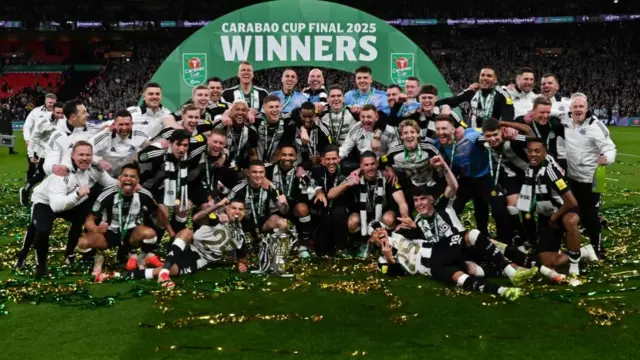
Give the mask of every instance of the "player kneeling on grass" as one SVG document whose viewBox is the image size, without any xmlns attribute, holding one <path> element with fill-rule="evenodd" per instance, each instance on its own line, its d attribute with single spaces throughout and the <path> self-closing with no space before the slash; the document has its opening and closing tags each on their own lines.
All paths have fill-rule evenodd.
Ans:
<svg viewBox="0 0 640 360">
<path fill-rule="evenodd" d="M 415 187 L 413 193 L 413 200 L 418 214 L 414 220 L 403 216 L 396 232 L 390 233 L 376 222 L 370 226 L 371 241 L 381 248 L 383 255 L 379 261 L 379 268 L 383 273 L 396 274 L 406 273 L 427 275 L 446 283 L 452 282 L 465 289 L 493 293 L 504 297 L 509 300 L 516 300 L 521 294 L 520 288 L 501 287 L 486 281 L 481 277 L 484 273 L 480 267 L 472 263 L 465 262 L 462 249 L 473 246 L 477 253 L 504 272 L 516 286 L 522 285 L 536 274 L 538 268 L 526 269 L 518 269 L 509 262 L 490 241 L 486 235 L 475 229 L 466 231 L 456 214 L 453 205 L 457 188 L 457 180 L 446 163 L 439 155 L 432 159 L 431 164 L 443 174 L 447 183 L 444 194 L 436 203 L 433 193 L 438 190 L 432 187 Z"/>
<path fill-rule="evenodd" d="M 174 235 L 168 220 L 160 210 L 151 193 L 147 190 L 139 187 L 139 176 L 140 170 L 137 164 L 131 163 L 123 166 L 116 186 L 106 187 L 98 197 L 85 221 L 85 226 L 88 231 L 79 241 L 78 246 L 80 252 L 86 253 L 94 249 L 103 250 L 114 247 L 123 246 L 128 249 L 130 258 L 137 261 L 137 248 L 141 249 L 140 258 L 145 259 L 147 264 L 156 264 L 160 262 L 152 252 L 157 241 L 156 232 L 149 227 L 141 225 L 145 216 L 154 213 L 169 232 L 170 236 Z M 102 273 L 103 256 L 100 252 L 95 258 L 92 274 L 98 282 L 106 279 L 107 275 Z"/>
<path fill-rule="evenodd" d="M 130 273 L 130 277 L 137 279 L 152 279 L 157 277 L 159 283 L 164 287 L 171 287 L 175 285 L 171 280 L 171 276 L 179 276 L 194 273 L 201 269 L 226 257 L 229 251 L 236 250 L 237 268 L 239 272 L 246 272 L 248 268 L 246 257 L 245 237 L 240 224 L 245 214 L 245 205 L 243 200 L 236 199 L 230 201 L 226 208 L 224 216 L 218 217 L 214 212 L 218 207 L 222 206 L 223 202 L 207 207 L 194 215 L 193 220 L 202 226 L 194 233 L 186 229 L 178 233 L 171 247 L 163 266 L 154 269 L 138 270 Z"/>
<path fill-rule="evenodd" d="M 540 271 L 553 282 L 560 282 L 566 279 L 565 275 L 557 273 L 554 269 L 569 263 L 569 275 L 579 276 L 579 261 L 597 261 L 598 259 L 592 245 L 580 247 L 581 241 L 579 226 L 580 221 L 578 204 L 564 176 L 564 171 L 548 153 L 544 142 L 539 138 L 528 138 L 527 151 L 529 159 L 529 165 L 526 171 L 525 180 L 519 195 L 517 206 L 520 211 L 536 212 L 538 216 L 538 229 L 539 239 L 536 250 L 541 264 Z M 514 252 L 512 248 L 504 244 L 495 243 L 508 258 L 517 263 L 526 266 L 527 261 L 536 261 L 521 253 Z M 567 254 L 560 253 L 562 239 L 566 232 Z M 581 283 L 576 279 L 571 279 L 570 284 L 575 286 Z"/>
</svg>

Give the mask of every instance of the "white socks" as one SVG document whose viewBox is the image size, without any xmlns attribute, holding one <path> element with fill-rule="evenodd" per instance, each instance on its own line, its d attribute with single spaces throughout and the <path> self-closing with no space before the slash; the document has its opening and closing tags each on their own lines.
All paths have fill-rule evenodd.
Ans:
<svg viewBox="0 0 640 360">
<path fill-rule="evenodd" d="M 510 278 L 514 277 L 516 275 L 517 271 L 513 266 L 509 265 L 503 269 L 503 272 Z"/>
</svg>

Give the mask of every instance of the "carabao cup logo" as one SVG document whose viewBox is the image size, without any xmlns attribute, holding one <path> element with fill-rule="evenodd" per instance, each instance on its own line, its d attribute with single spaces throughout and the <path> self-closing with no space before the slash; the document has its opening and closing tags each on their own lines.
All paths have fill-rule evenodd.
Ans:
<svg viewBox="0 0 640 360">
<path fill-rule="evenodd" d="M 391 53 L 391 78 L 394 83 L 399 85 L 403 87 L 408 77 L 414 76 L 415 62 L 415 55 L 412 53 Z"/>
<path fill-rule="evenodd" d="M 183 79 L 189 86 L 194 87 L 201 85 L 205 83 L 207 77 L 206 64 L 206 53 L 182 53 L 183 71 Z"/>
</svg>

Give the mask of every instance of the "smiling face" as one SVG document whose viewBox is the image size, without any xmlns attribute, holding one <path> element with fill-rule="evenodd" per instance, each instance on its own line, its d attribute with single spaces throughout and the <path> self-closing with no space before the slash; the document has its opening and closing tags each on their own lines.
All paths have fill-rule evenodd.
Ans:
<svg viewBox="0 0 640 360">
<path fill-rule="evenodd" d="M 483 70 L 482 68 L 479 78 L 480 88 L 485 90 L 494 88 L 497 81 L 497 79 L 495 71 L 491 69 L 485 68 Z"/>
<path fill-rule="evenodd" d="M 56 99 L 52 98 L 45 98 L 45 107 L 48 111 L 52 111 L 53 108 L 56 101 Z"/>
<path fill-rule="evenodd" d="M 297 157 L 295 148 L 287 146 L 288 147 L 283 147 L 280 152 L 280 158 L 279 163 L 281 168 L 286 171 L 291 170 L 295 161 Z"/>
<path fill-rule="evenodd" d="M 546 97 L 550 99 L 551 97 L 555 96 L 559 89 L 559 85 L 558 82 L 554 76 L 550 76 L 548 77 L 543 77 L 541 80 L 541 84 L 542 94 Z"/>
<path fill-rule="evenodd" d="M 130 133 L 131 135 L 132 129 L 132 121 L 131 117 L 123 117 L 117 116 L 114 122 L 116 133 L 123 138 L 124 138 L 128 137 Z"/>
<path fill-rule="evenodd" d="M 300 117 L 302 122 L 302 126 L 303 126 L 307 129 L 312 129 L 312 128 L 314 124 L 315 117 L 315 113 L 314 109 L 301 109 L 300 113 Z"/>
<path fill-rule="evenodd" d="M 440 120 L 436 122 L 436 134 L 441 144 L 445 145 L 453 142 L 453 138 L 455 131 L 454 127 L 452 125 L 449 121 Z"/>
<path fill-rule="evenodd" d="M 254 75 L 252 66 L 247 64 L 241 64 L 239 67 L 238 74 L 238 78 L 241 84 L 249 85 L 252 83 Z"/>
<path fill-rule="evenodd" d="M 420 138 L 419 132 L 414 126 L 410 125 L 402 126 L 401 133 L 401 138 L 405 147 L 409 150 L 413 150 L 417 148 L 418 144 L 419 136 Z"/>
<path fill-rule="evenodd" d="M 419 196 L 415 196 L 413 197 L 416 210 L 420 215 L 430 217 L 434 212 L 434 197 L 431 195 L 421 195 Z"/>
<path fill-rule="evenodd" d="M 82 105 L 77 105 L 75 114 L 71 114 L 70 119 L 68 119 L 70 124 L 73 124 L 74 127 L 82 127 L 86 126 L 88 119 L 88 112 L 85 106 L 81 104 Z"/>
<path fill-rule="evenodd" d="M 267 120 L 272 123 L 274 123 L 280 119 L 281 111 L 281 105 L 279 101 L 271 101 L 269 102 L 264 104 L 264 109 L 267 116 Z"/>
<path fill-rule="evenodd" d="M 376 122 L 378 119 L 378 114 L 376 111 L 372 110 L 361 110 L 360 113 L 360 119 L 362 126 L 363 129 L 367 131 L 373 131 L 374 126 Z"/>
<path fill-rule="evenodd" d="M 329 151 L 324 154 L 322 158 L 322 162 L 323 166 L 325 166 L 330 174 L 334 174 L 337 170 L 340 160 L 339 155 L 337 151 Z"/>
<path fill-rule="evenodd" d="M 324 85 L 324 80 L 322 72 L 318 69 L 313 69 L 309 74 L 308 78 L 308 82 L 309 86 L 313 89 L 317 89 Z"/>
<path fill-rule="evenodd" d="M 242 221 L 245 215 L 245 203 L 242 201 L 232 201 L 227 205 L 226 209 L 226 213 L 228 217 L 230 220 L 234 219 L 240 222 Z"/>
<path fill-rule="evenodd" d="M 262 183 L 265 177 L 265 167 L 260 165 L 251 165 L 249 168 L 249 181 L 252 187 L 256 188 L 257 187 L 261 186 Z"/>
<path fill-rule="evenodd" d="M 483 135 L 485 139 L 490 146 L 490 147 L 495 148 L 501 145 L 503 142 L 502 132 L 500 128 L 495 130 L 487 130 L 483 131 Z"/>
<path fill-rule="evenodd" d="M 210 156 L 216 157 L 220 156 L 223 151 L 226 144 L 226 137 L 220 134 L 213 133 L 207 138 L 208 150 Z"/>
<path fill-rule="evenodd" d="M 530 93 L 533 89 L 534 83 L 535 77 L 534 79 L 534 74 L 531 72 L 524 72 L 516 77 L 516 82 L 520 90 L 525 92 L 526 93 Z"/>
<path fill-rule="evenodd" d="M 392 87 L 387 89 L 387 95 L 390 106 L 393 106 L 397 101 L 400 95 L 400 91 L 399 89 L 395 87 Z"/>
<path fill-rule="evenodd" d="M 208 87 L 210 92 L 210 99 L 211 101 L 216 102 L 220 99 L 223 89 L 221 82 L 217 81 L 211 81 L 208 83 Z"/>
<path fill-rule="evenodd" d="M 588 109 L 588 105 L 586 99 L 579 97 L 572 100 L 571 105 L 571 114 L 573 121 L 580 123 L 585 121 Z"/>
<path fill-rule="evenodd" d="M 149 87 L 144 91 L 143 98 L 145 103 L 148 107 L 152 109 L 156 109 L 160 106 L 162 95 L 162 91 L 160 88 L 156 87 Z"/>
<path fill-rule="evenodd" d="M 88 145 L 79 145 L 81 146 L 76 146 L 72 153 L 72 158 L 77 167 L 82 170 L 87 170 L 91 166 L 93 154 L 92 147 Z"/>
<path fill-rule="evenodd" d="M 249 111 L 249 108 L 247 104 L 243 102 L 237 102 L 232 105 L 230 112 L 230 117 L 236 125 L 243 125 L 247 119 Z"/>
<path fill-rule="evenodd" d="M 433 94 L 420 94 L 418 100 L 420 101 L 421 111 L 429 113 L 433 111 L 434 106 L 438 99 L 438 96 L 437 96 Z"/>
<path fill-rule="evenodd" d="M 541 125 L 545 125 L 548 123 L 551 112 L 551 106 L 549 105 L 537 105 L 533 110 L 533 118 L 535 122 Z"/>
<path fill-rule="evenodd" d="M 373 80 L 372 76 L 370 73 L 362 72 L 357 72 L 355 78 L 356 86 L 358 87 L 359 91 L 363 93 L 367 93 L 370 91 Z"/>
<path fill-rule="evenodd" d="M 139 176 L 138 172 L 134 169 L 128 168 L 124 168 L 118 178 L 119 187 L 121 188 L 124 195 L 127 196 L 131 196 L 135 191 L 135 189 L 139 182 Z"/>
<path fill-rule="evenodd" d="M 285 70 L 282 76 L 283 91 L 287 92 L 285 93 L 290 93 L 297 84 L 298 81 L 296 72 L 292 70 Z"/>
<path fill-rule="evenodd" d="M 207 106 L 210 100 L 210 91 L 207 89 L 196 89 L 193 94 L 192 96 L 192 100 L 195 105 L 200 109 L 202 110 L 206 109 Z"/>
<path fill-rule="evenodd" d="M 200 120 L 200 111 L 198 110 L 187 110 L 183 112 L 181 116 L 184 129 L 191 133 L 195 131 L 198 124 Z"/>
<path fill-rule="evenodd" d="M 538 167 L 544 161 L 546 154 L 546 150 L 544 144 L 536 141 L 532 141 L 527 144 L 527 152 L 529 163 L 532 167 Z"/>
<path fill-rule="evenodd" d="M 329 93 L 329 100 L 330 108 L 334 111 L 341 111 L 344 105 L 344 95 L 341 89 L 332 89 Z"/>
<path fill-rule="evenodd" d="M 377 178 L 378 164 L 376 157 L 366 157 L 361 159 L 360 164 L 360 168 L 362 173 L 367 180 L 372 181 Z"/>
</svg>

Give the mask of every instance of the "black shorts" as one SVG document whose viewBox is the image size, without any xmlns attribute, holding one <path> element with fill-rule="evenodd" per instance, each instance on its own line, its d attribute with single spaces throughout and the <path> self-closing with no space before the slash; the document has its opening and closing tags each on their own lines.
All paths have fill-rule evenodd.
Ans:
<svg viewBox="0 0 640 360">
<path fill-rule="evenodd" d="M 464 241 L 466 231 L 456 233 L 447 239 L 441 239 L 433 249 L 430 265 L 431 265 L 431 272 L 433 279 L 451 284 L 453 275 L 459 271 L 466 272 L 467 267 L 465 262 L 464 249 L 465 248 Z"/>
<path fill-rule="evenodd" d="M 195 182 L 189 183 L 188 194 L 189 198 L 196 209 L 199 209 L 201 205 L 206 203 L 213 198 L 207 190 L 205 186 L 199 181 Z"/>
<path fill-rule="evenodd" d="M 251 233 L 252 235 L 257 236 L 268 219 L 273 215 L 277 215 L 283 217 L 284 216 L 277 212 L 273 213 L 259 217 L 256 227 L 256 223 L 253 218 L 253 213 L 251 216 L 247 217 L 242 220 L 242 227 L 243 231 Z"/>
<path fill-rule="evenodd" d="M 120 233 L 116 233 L 112 231 L 107 231 L 105 234 L 105 238 L 109 249 L 121 246 L 129 247 L 129 241 L 134 229 L 129 229 L 125 234 L 124 240 L 121 238 Z"/>
<path fill-rule="evenodd" d="M 514 176 L 516 177 L 505 177 L 504 181 L 503 182 L 503 189 L 505 193 L 506 197 L 507 196 L 515 194 L 519 194 L 520 192 L 525 179 L 518 176 Z"/>
<path fill-rule="evenodd" d="M 204 259 L 201 258 L 200 254 L 196 251 L 190 246 L 187 246 L 181 253 L 180 255 L 174 259 L 175 263 L 178 267 L 180 275 L 186 275 L 194 273 L 208 265 L 208 262 Z"/>
<path fill-rule="evenodd" d="M 539 237 L 537 246 L 537 250 L 539 253 L 546 252 L 557 252 L 561 249 L 562 240 L 566 231 L 562 222 L 562 219 L 559 219 L 555 222 L 556 228 L 550 224 L 550 216 L 538 215 L 538 235 Z M 579 208 L 572 208 L 564 215 L 572 213 L 579 214 Z"/>
</svg>

